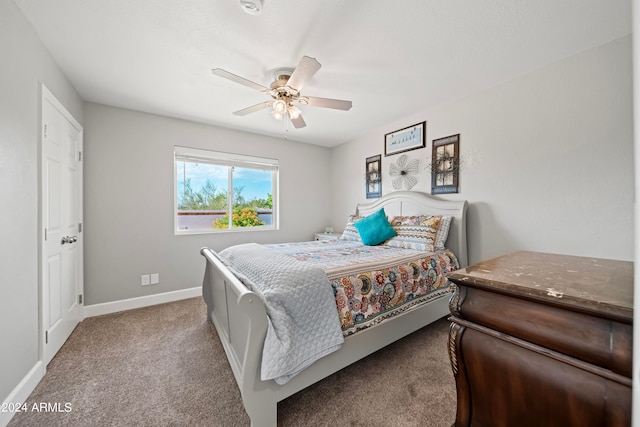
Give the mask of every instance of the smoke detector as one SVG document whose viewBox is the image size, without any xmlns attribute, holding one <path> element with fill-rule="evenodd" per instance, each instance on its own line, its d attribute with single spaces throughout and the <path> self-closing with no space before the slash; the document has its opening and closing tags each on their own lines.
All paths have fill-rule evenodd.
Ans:
<svg viewBox="0 0 640 427">
<path fill-rule="evenodd" d="M 253 15 L 257 15 L 261 13 L 264 5 L 264 0 L 240 0 L 240 4 L 243 10 L 247 13 Z"/>
</svg>

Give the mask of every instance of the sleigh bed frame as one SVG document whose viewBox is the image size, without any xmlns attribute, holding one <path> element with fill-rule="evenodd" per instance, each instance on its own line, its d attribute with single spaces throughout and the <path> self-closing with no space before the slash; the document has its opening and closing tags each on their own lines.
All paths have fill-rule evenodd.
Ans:
<svg viewBox="0 0 640 427">
<path fill-rule="evenodd" d="M 277 423 L 277 403 L 282 400 L 411 333 L 449 314 L 448 295 L 440 297 L 357 333 L 347 337 L 339 350 L 320 359 L 283 385 L 278 385 L 274 380 L 262 381 L 260 371 L 262 350 L 267 330 L 267 319 L 266 308 L 258 296 L 247 288 L 220 260 L 215 252 L 208 248 L 202 248 L 201 253 L 206 259 L 205 277 L 203 283 L 203 295 L 207 305 L 207 318 L 214 324 L 225 351 L 240 391 L 245 409 L 250 418 L 252 427 L 275 427 Z M 369 203 L 362 203 L 357 206 L 356 215 L 367 216 L 383 207 L 389 217 L 401 215 L 445 215 L 453 217 L 446 245 L 457 257 L 461 267 L 467 266 L 466 211 L 467 201 L 446 201 L 433 198 L 425 193 L 402 191 L 389 194 Z"/>
</svg>

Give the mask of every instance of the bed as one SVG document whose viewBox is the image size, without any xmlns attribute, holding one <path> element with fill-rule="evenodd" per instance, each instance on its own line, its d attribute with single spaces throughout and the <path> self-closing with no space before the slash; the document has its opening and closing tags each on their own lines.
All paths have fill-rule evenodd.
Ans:
<svg viewBox="0 0 640 427">
<path fill-rule="evenodd" d="M 333 303 L 333 316 L 338 319 L 343 339 L 340 343 L 317 359 L 287 377 L 263 380 L 263 354 L 272 334 L 273 323 L 267 312 L 272 313 L 272 307 L 265 303 L 265 296 L 247 286 L 248 277 L 239 271 L 237 265 L 231 265 L 229 260 L 232 255 L 226 254 L 231 248 L 226 249 L 219 254 L 208 248 L 202 248 L 201 253 L 206 259 L 205 276 L 203 282 L 203 296 L 207 305 L 207 317 L 214 325 L 222 343 L 242 396 L 244 406 L 253 427 L 265 426 L 276 427 L 278 402 L 405 336 L 449 314 L 449 305 L 450 292 L 446 289 L 428 289 L 436 291 L 433 295 L 424 296 L 420 304 L 410 304 L 388 316 L 383 316 L 362 327 L 355 325 L 347 315 L 334 316 L 340 307 Z M 388 218 L 424 215 L 451 217 L 445 248 L 453 253 L 460 267 L 467 267 L 466 215 L 467 201 L 447 201 L 434 198 L 424 193 L 401 191 L 388 194 L 374 201 L 357 205 L 355 215 L 359 217 L 367 217 L 383 210 Z M 321 247 L 320 252 L 330 252 L 332 242 L 301 242 L 301 249 L 285 245 L 280 249 L 288 255 L 309 254 L 306 258 L 315 258 L 314 248 Z M 332 293 L 337 296 L 336 283 L 349 274 L 344 268 L 339 275 L 335 272 L 341 269 L 337 267 L 333 271 Z M 337 243 L 351 250 L 358 251 L 352 243 Z M 258 253 L 265 249 L 255 246 L 249 246 Z M 235 250 L 241 260 L 243 251 Z M 253 258 L 253 253 L 245 258 Z"/>
</svg>

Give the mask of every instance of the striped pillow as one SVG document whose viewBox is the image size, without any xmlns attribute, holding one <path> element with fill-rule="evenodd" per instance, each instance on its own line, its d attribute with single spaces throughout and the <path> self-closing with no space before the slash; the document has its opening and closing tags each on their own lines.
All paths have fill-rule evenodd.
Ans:
<svg viewBox="0 0 640 427">
<path fill-rule="evenodd" d="M 442 216 L 438 229 L 436 237 L 435 246 L 436 251 L 443 250 L 445 249 L 445 245 L 448 235 L 450 227 L 452 220 L 452 216 Z"/>
<path fill-rule="evenodd" d="M 443 216 L 437 215 L 432 216 L 426 215 L 419 216 L 394 216 L 390 222 L 392 226 L 398 234 L 383 244 L 390 246 L 430 252 L 434 252 L 436 247 L 436 238 L 441 220 Z"/>
<path fill-rule="evenodd" d="M 350 215 L 348 219 L 347 223 L 340 238 L 341 240 L 358 241 L 362 241 L 358 231 L 353 224 L 364 217 L 354 215 Z"/>
</svg>

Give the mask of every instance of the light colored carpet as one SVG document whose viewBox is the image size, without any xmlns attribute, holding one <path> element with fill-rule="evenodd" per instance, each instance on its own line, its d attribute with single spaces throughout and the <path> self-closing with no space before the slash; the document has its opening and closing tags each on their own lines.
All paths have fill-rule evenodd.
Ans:
<svg viewBox="0 0 640 427">
<path fill-rule="evenodd" d="M 47 368 L 47 374 L 28 399 L 27 406 L 42 402 L 72 405 L 69 412 L 41 413 L 33 412 L 17 413 L 8 427 L 46 426 L 250 426 L 249 419 L 244 410 L 239 392 L 214 327 L 206 322 L 206 306 L 200 297 L 171 303 L 86 319 L 77 328 Z M 450 427 L 455 418 L 456 392 L 446 347 L 449 323 L 442 319 L 356 363 L 279 403 L 278 408 L 278 426 L 293 426 L 383 426 Z"/>
</svg>

